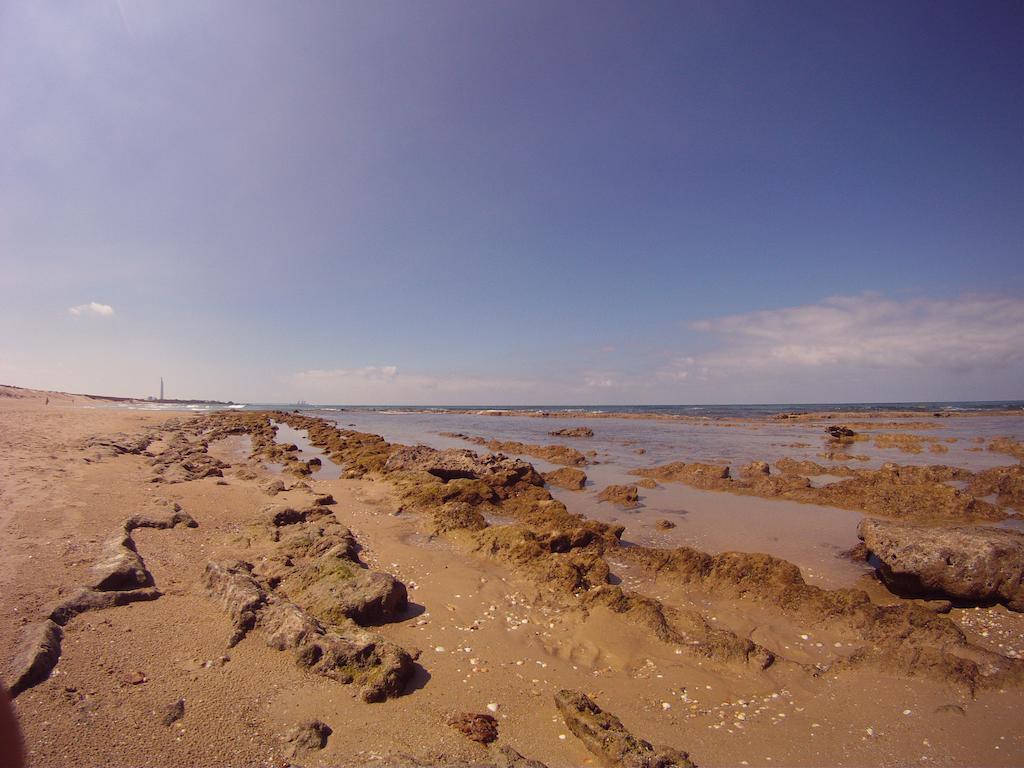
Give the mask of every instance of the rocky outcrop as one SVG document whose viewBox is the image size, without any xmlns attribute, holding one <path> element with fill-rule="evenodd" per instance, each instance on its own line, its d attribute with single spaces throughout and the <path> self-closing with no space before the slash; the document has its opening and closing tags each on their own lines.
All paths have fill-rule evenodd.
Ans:
<svg viewBox="0 0 1024 768">
<path fill-rule="evenodd" d="M 384 473 L 395 473 L 424 472 L 446 483 L 455 480 L 478 480 L 495 490 L 500 489 L 507 492 L 527 486 L 543 486 L 543 479 L 529 463 L 495 454 L 480 456 L 473 451 L 462 449 L 450 449 L 439 451 L 425 446 L 399 447 L 392 453 L 383 467 Z"/>
<path fill-rule="evenodd" d="M 852 429 L 843 425 L 830 425 L 825 428 L 825 432 L 833 439 L 838 440 L 853 438 L 858 434 Z"/>
<path fill-rule="evenodd" d="M 542 475 L 545 482 L 549 485 L 564 488 L 568 490 L 583 490 L 587 479 L 586 474 L 581 470 L 569 467 L 563 467 L 559 469 L 545 473 Z"/>
<path fill-rule="evenodd" d="M 765 474 L 763 462 L 755 462 L 744 468 L 739 478 L 732 477 L 728 466 L 678 462 L 631 471 L 631 474 L 667 482 L 680 482 L 697 488 L 834 506 L 860 511 L 876 516 L 925 520 L 999 520 L 1006 517 L 1005 513 L 986 501 L 948 484 L 952 480 L 970 480 L 971 472 L 943 466 L 924 467 L 887 465 L 878 470 L 853 470 L 843 466 L 827 467 L 809 461 L 797 462 L 790 459 L 783 459 L 776 463 L 781 475 Z M 803 475 L 834 474 L 847 475 L 848 479 L 816 487 Z"/>
<path fill-rule="evenodd" d="M 990 442 L 987 447 L 989 451 L 996 452 L 1005 453 L 1013 456 L 1024 463 L 1024 442 L 1009 437 L 1003 436 L 995 439 Z"/>
<path fill-rule="evenodd" d="M 265 578 L 298 605 L 328 624 L 342 623 L 348 618 L 363 626 L 382 623 L 396 619 L 406 610 L 408 603 L 406 586 L 389 574 L 370 570 L 359 560 L 357 543 L 349 530 L 331 519 L 291 527 L 287 535 L 281 538 L 279 552 L 260 566 L 258 575 Z"/>
<path fill-rule="evenodd" d="M 875 605 L 864 591 L 852 589 L 827 590 L 805 583 L 797 565 L 765 554 L 731 553 L 709 554 L 687 547 L 666 550 L 635 546 L 620 550 L 619 554 L 654 574 L 658 578 L 698 587 L 712 596 L 753 600 L 814 626 L 839 628 L 862 641 L 862 647 L 853 655 L 833 663 L 833 669 L 869 666 L 907 676 L 924 676 L 969 689 L 992 687 L 1024 680 L 1024 663 L 970 644 L 957 625 L 921 605 L 906 602 L 893 605 Z"/>
<path fill-rule="evenodd" d="M 582 692 L 564 689 L 556 693 L 554 699 L 557 707 L 570 731 L 583 742 L 584 746 L 606 766 L 618 768 L 695 768 L 687 753 L 668 747 L 654 747 L 648 742 L 633 736 L 616 716 L 604 711 L 592 700 Z"/>
<path fill-rule="evenodd" d="M 594 436 L 594 432 L 591 428 L 584 426 L 579 427 L 563 428 L 549 432 L 548 435 L 559 437 L 582 438 L 589 438 Z"/>
<path fill-rule="evenodd" d="M 599 501 L 609 502 L 628 509 L 634 508 L 640 506 L 637 486 L 633 485 L 618 485 L 614 484 L 608 486 L 601 491 L 597 497 Z"/>
<path fill-rule="evenodd" d="M 221 563 L 211 562 L 207 564 L 202 580 L 203 585 L 208 593 L 216 599 L 221 608 L 229 614 L 235 630 L 228 643 L 230 648 L 242 640 L 249 631 L 255 627 L 260 610 L 266 602 L 266 595 L 262 587 L 251 574 L 252 566 L 241 561 L 229 561 Z"/>
<path fill-rule="evenodd" d="M 190 440 L 182 430 L 171 433 L 166 439 L 168 444 L 163 450 L 149 460 L 153 470 L 152 482 L 169 483 L 187 482 L 212 477 L 223 477 L 223 469 L 230 466 L 207 453 L 208 440 Z"/>
<path fill-rule="evenodd" d="M 12 665 L 12 673 L 9 679 L 8 687 L 11 697 L 15 697 L 25 690 L 47 679 L 60 658 L 63 633 L 59 625 L 48 619 L 39 623 L 30 625 L 23 632 L 22 642 Z"/>
<path fill-rule="evenodd" d="M 1024 535 L 1011 530 L 976 527 L 933 527 L 865 518 L 859 525 L 858 534 L 867 549 L 879 562 L 879 573 L 888 586 L 899 594 L 928 596 L 941 595 L 955 600 L 975 603 L 1002 602 L 1013 611 L 1024 611 Z"/>
<path fill-rule="evenodd" d="M 1024 465 L 1019 464 L 1003 467 L 997 467 L 984 470 L 977 473 L 968 481 L 968 491 L 976 497 L 995 495 L 999 504 L 1016 508 L 1019 512 L 1024 512 Z"/>
<path fill-rule="evenodd" d="M 488 440 L 482 437 L 464 435 L 456 433 L 447 433 L 475 444 L 483 446 L 492 451 L 532 456 L 543 459 L 552 463 L 568 466 L 581 466 L 588 463 L 586 455 L 574 448 L 562 445 L 548 445 L 532 444 L 515 441 Z"/>
<path fill-rule="evenodd" d="M 699 463 L 672 462 L 668 464 L 654 467 L 637 469 L 629 473 L 633 475 L 649 478 L 659 482 L 681 482 L 698 488 L 709 489 L 723 489 L 725 482 L 730 479 L 730 471 L 728 466 Z"/>
<path fill-rule="evenodd" d="M 311 672 L 339 682 L 359 686 L 361 698 L 370 703 L 400 695 L 413 671 L 413 659 L 404 649 L 364 630 L 347 618 L 335 623 L 328 630 L 317 618 L 286 598 L 270 594 L 254 576 L 252 564 L 234 561 L 223 563 L 209 563 L 203 581 L 208 592 L 232 618 L 236 630 L 232 640 L 257 628 L 261 629 L 268 645 L 279 650 L 292 650 L 297 664 Z"/>
</svg>

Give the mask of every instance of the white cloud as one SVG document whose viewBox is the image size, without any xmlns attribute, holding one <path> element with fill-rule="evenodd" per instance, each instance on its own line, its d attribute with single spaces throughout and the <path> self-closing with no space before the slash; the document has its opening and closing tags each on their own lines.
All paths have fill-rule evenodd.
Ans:
<svg viewBox="0 0 1024 768">
<path fill-rule="evenodd" d="M 609 389 L 617 386 L 616 378 L 614 374 L 607 372 L 585 372 L 583 380 L 583 386 L 587 389 Z"/>
<path fill-rule="evenodd" d="M 112 306 L 96 302 L 90 302 L 88 303 L 75 306 L 68 309 L 69 313 L 74 316 L 86 316 L 109 317 L 114 315 L 114 310 Z"/>
<path fill-rule="evenodd" d="M 882 368 L 928 368 L 956 370 L 1014 365 L 1024 361 L 1024 299 L 1003 297 L 965 296 L 953 299 L 916 299 L 900 302 L 875 294 L 830 298 L 816 304 L 735 315 L 694 323 L 692 327 L 718 336 L 721 346 L 692 362 L 713 371 L 811 369 L 831 367 Z"/>
</svg>

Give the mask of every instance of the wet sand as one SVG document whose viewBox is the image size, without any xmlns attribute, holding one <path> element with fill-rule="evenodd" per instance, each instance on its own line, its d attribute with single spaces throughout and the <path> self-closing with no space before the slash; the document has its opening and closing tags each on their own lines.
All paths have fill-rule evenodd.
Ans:
<svg viewBox="0 0 1024 768">
<path fill-rule="evenodd" d="M 300 479 L 249 455 L 253 442 L 244 434 L 212 442 L 209 454 L 231 465 L 222 476 L 155 484 L 146 455 L 108 455 L 84 444 L 90 436 L 158 432 L 178 415 L 0 401 L 0 645 L 11 660 L 20 629 L 85 580 L 111 530 L 132 514 L 175 501 L 200 524 L 196 529 L 138 530 L 135 541 L 162 595 L 158 600 L 85 613 L 67 624 L 61 658 L 52 676 L 15 700 L 33 765 L 282 765 L 409 765 L 489 763 L 492 755 L 445 724 L 453 711 L 494 712 L 502 742 L 550 766 L 592 765 L 597 761 L 568 730 L 551 701 L 560 687 L 583 689 L 641 738 L 687 750 L 698 765 L 1018 765 L 1024 758 L 1018 713 L 1024 698 L 1016 685 L 971 693 L 947 682 L 866 667 L 816 674 L 807 670 L 852 655 L 864 641 L 837 624 L 818 624 L 758 602 L 725 597 L 656 577 L 619 552 L 608 556 L 615 581 L 770 648 L 786 661 L 764 669 L 681 653 L 642 625 L 603 608 L 580 609 L 509 565 L 471 553 L 455 538 L 432 536 L 418 513 L 401 512 L 392 487 L 382 478 L 343 479 L 325 455 L 319 472 L 304 481 L 311 487 L 269 497 L 261 488 L 275 478 L 292 487 Z M 334 495 L 330 515 L 351 529 L 369 568 L 391 574 L 407 585 L 411 608 L 400 620 L 372 627 L 375 633 L 419 654 L 417 672 L 403 696 L 368 705 L 348 686 L 310 674 L 253 635 L 229 650 L 231 623 L 199 583 L 207 561 L 238 557 L 257 560 L 272 549 L 258 512 L 269 503 L 309 499 L 312 493 Z M 829 587 L 857 584 L 883 605 L 902 602 L 851 562 L 834 557 L 838 549 L 856 543 L 857 512 L 673 486 L 641 490 L 642 507 L 632 513 L 595 500 L 597 490 L 642 462 L 658 463 L 654 458 L 621 448 L 636 463 L 587 466 L 593 485 L 581 492 L 555 490 L 556 498 L 591 518 L 623 523 L 626 541 L 668 547 L 684 543 L 709 551 L 769 551 L 798 563 L 807 581 Z M 973 643 L 1001 654 L 1024 653 L 1024 619 L 1001 606 L 953 610 L 951 617 Z M 323 750 L 291 758 L 281 735 L 307 718 L 319 718 L 334 730 Z M 303 459 L 321 454 L 300 433 L 278 430 L 278 441 L 299 443 Z M 169 726 L 161 724 L 161 711 L 180 698 L 185 700 L 184 717 Z M 672 516 L 677 528 L 658 532 L 652 521 Z M 434 437 L 439 447 L 467 445 L 462 441 Z"/>
</svg>

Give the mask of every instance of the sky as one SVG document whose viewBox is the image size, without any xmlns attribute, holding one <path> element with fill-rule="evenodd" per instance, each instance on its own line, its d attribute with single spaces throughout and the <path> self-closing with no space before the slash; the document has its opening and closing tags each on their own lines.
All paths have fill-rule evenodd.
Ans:
<svg viewBox="0 0 1024 768">
<path fill-rule="evenodd" d="M 137 397 L 156 394 L 163 375 L 167 397 L 352 404 L 693 404 L 1024 399 L 1024 4 L 1017 2 L 771 2 L 297 1 L 9 0 L 0 11 L 0 384 Z"/>
</svg>

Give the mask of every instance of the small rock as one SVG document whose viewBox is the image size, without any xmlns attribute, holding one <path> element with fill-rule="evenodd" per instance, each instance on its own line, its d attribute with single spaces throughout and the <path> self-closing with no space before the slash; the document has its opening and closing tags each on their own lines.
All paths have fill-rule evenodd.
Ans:
<svg viewBox="0 0 1024 768">
<path fill-rule="evenodd" d="M 488 714 L 461 713 L 452 716 L 447 723 L 458 730 L 471 740 L 484 744 L 488 744 L 498 739 L 498 724 L 496 719 Z"/>
<path fill-rule="evenodd" d="M 310 720 L 299 724 L 285 733 L 282 740 L 290 745 L 287 751 L 291 757 L 323 749 L 326 745 L 328 738 L 333 732 L 331 728 L 320 720 Z"/>
<path fill-rule="evenodd" d="M 169 726 L 183 718 L 185 711 L 185 700 L 180 697 L 177 701 L 164 708 L 161 718 L 161 723 L 165 726 Z"/>
</svg>

